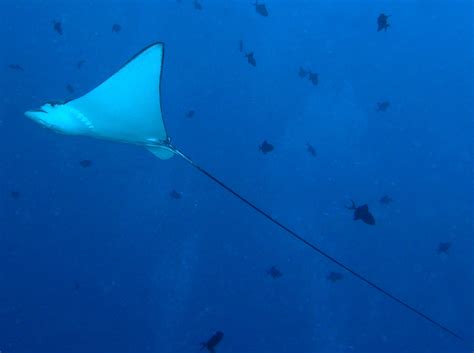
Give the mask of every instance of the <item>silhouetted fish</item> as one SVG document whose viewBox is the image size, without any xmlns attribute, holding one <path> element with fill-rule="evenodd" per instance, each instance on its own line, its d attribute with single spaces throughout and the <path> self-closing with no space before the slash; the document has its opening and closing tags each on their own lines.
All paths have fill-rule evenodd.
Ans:
<svg viewBox="0 0 474 353">
<path fill-rule="evenodd" d="M 319 81 L 319 75 L 316 73 L 308 72 L 308 78 L 311 82 L 314 85 L 318 85 Z"/>
<path fill-rule="evenodd" d="M 87 168 L 91 166 L 92 165 L 92 161 L 90 160 L 85 159 L 87 160 L 82 160 L 79 162 L 80 164 L 83 168 Z"/>
<path fill-rule="evenodd" d="M 74 93 L 75 90 L 74 89 L 72 85 L 71 84 L 67 84 L 66 87 L 67 91 L 70 93 Z"/>
<path fill-rule="evenodd" d="M 385 195 L 381 197 L 379 201 L 380 203 L 385 205 L 390 204 L 393 200 L 390 196 L 386 195 Z"/>
<path fill-rule="evenodd" d="M 77 69 L 81 69 L 81 68 L 86 61 L 84 60 L 80 60 L 76 65 Z"/>
<path fill-rule="evenodd" d="M 388 27 L 390 27 L 390 25 L 388 22 L 388 18 L 391 17 L 386 15 L 382 13 L 378 16 L 377 22 L 378 28 L 377 30 L 378 32 L 382 30 L 387 31 Z"/>
<path fill-rule="evenodd" d="M 338 281 L 343 279 L 343 274 L 338 272 L 331 272 L 327 275 L 326 279 L 334 283 Z"/>
<path fill-rule="evenodd" d="M 114 24 L 113 24 L 112 28 L 112 32 L 117 33 L 119 33 L 122 29 L 121 25 L 116 23 Z"/>
<path fill-rule="evenodd" d="M 361 206 L 356 206 L 354 202 L 351 199 L 352 205 L 351 207 L 347 207 L 347 209 L 352 210 L 354 210 L 354 220 L 361 220 L 365 223 L 369 225 L 374 225 L 375 223 L 375 219 L 371 213 L 369 211 L 367 203 Z"/>
<path fill-rule="evenodd" d="M 59 35 L 63 35 L 63 32 L 62 23 L 58 21 L 53 21 L 53 30 L 59 34 Z"/>
<path fill-rule="evenodd" d="M 245 54 L 245 58 L 246 57 L 249 64 L 255 67 L 256 65 L 256 61 L 254 55 L 254 53 L 252 52 Z"/>
<path fill-rule="evenodd" d="M 9 64 L 8 67 L 13 70 L 18 71 L 24 71 L 23 67 L 18 64 Z"/>
<path fill-rule="evenodd" d="M 274 279 L 280 278 L 283 274 L 282 273 L 276 266 L 272 266 L 269 270 L 266 271 L 268 275 L 272 277 Z"/>
<path fill-rule="evenodd" d="M 14 200 L 18 200 L 20 197 L 20 192 L 16 191 L 12 191 L 11 190 L 10 195 Z"/>
<path fill-rule="evenodd" d="M 223 338 L 224 334 L 222 333 L 224 332 L 218 331 L 206 342 L 203 342 L 202 345 L 201 349 L 202 351 L 205 347 L 210 353 L 214 353 L 216 352 L 215 350 L 216 346 L 220 343 Z"/>
<path fill-rule="evenodd" d="M 193 5 L 194 5 L 194 9 L 197 10 L 202 10 L 202 5 L 198 0 L 194 0 Z"/>
<path fill-rule="evenodd" d="M 440 254 L 442 253 L 447 254 L 449 249 L 450 249 L 451 245 L 451 243 L 449 242 L 441 242 L 438 246 L 438 247 L 437 251 L 439 255 Z"/>
<path fill-rule="evenodd" d="M 254 5 L 257 13 L 261 15 L 262 16 L 267 17 L 268 15 L 268 11 L 265 4 L 261 3 L 260 5 L 257 0 Z"/>
<path fill-rule="evenodd" d="M 386 112 L 390 106 L 390 102 L 388 101 L 377 102 L 377 107 L 376 111 L 379 112 Z"/>
<path fill-rule="evenodd" d="M 76 291 L 79 291 L 81 286 L 80 287 L 80 283 L 78 281 L 74 281 L 74 287 Z"/>
<path fill-rule="evenodd" d="M 317 154 L 315 149 L 311 144 L 307 143 L 307 149 L 308 153 L 309 153 L 314 157 L 316 157 Z"/>
<path fill-rule="evenodd" d="M 260 145 L 259 149 L 265 154 L 270 152 L 274 150 L 274 146 L 269 143 L 268 143 L 265 139 L 261 145 Z"/>
<path fill-rule="evenodd" d="M 194 110 L 190 110 L 186 113 L 186 117 L 189 118 L 190 118 L 194 117 L 195 113 L 195 112 Z"/>
<path fill-rule="evenodd" d="M 300 78 L 304 78 L 308 75 L 308 71 L 306 70 L 302 67 L 300 67 L 298 73 L 298 74 Z"/>
<path fill-rule="evenodd" d="M 173 189 L 170 193 L 170 197 L 174 199 L 181 199 L 182 195 L 183 194 Z"/>
</svg>

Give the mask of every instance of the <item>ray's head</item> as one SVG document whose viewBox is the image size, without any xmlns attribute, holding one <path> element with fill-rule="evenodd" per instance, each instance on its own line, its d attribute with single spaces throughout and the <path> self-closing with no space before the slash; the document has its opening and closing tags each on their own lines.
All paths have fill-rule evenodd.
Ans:
<svg viewBox="0 0 474 353">
<path fill-rule="evenodd" d="M 78 111 L 69 107 L 65 104 L 55 103 L 47 103 L 42 105 L 39 109 L 26 111 L 25 115 L 32 120 L 47 128 L 59 133 L 71 135 L 83 135 L 90 131 L 92 127 L 88 121 L 84 119 Z"/>
</svg>

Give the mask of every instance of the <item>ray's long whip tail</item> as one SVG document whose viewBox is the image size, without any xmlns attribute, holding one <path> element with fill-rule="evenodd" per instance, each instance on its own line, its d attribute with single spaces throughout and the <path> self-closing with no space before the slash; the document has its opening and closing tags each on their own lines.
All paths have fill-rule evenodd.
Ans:
<svg viewBox="0 0 474 353">
<path fill-rule="evenodd" d="M 238 199 L 276 225 L 283 230 L 290 236 L 302 243 L 317 253 L 340 267 L 368 285 L 422 318 L 436 326 L 450 335 L 461 341 L 465 342 L 461 336 L 429 316 L 425 314 L 388 291 L 384 289 L 350 267 L 346 265 L 317 246 L 304 238 L 290 228 L 285 225 L 244 197 L 195 162 L 189 157 L 177 149 L 168 141 L 167 146 L 172 152 L 185 160 L 200 172 L 237 198 Z"/>
</svg>

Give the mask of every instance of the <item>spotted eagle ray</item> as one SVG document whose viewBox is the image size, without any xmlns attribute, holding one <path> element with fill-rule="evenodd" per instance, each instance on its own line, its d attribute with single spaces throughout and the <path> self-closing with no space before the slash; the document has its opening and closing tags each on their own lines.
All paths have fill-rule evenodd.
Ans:
<svg viewBox="0 0 474 353">
<path fill-rule="evenodd" d="M 166 130 L 162 114 L 160 88 L 164 54 L 164 43 L 157 42 L 147 46 L 129 60 L 114 74 L 98 86 L 79 98 L 65 102 L 51 102 L 43 104 L 39 109 L 25 112 L 27 117 L 47 128 L 63 134 L 85 136 L 106 140 L 142 146 L 164 161 L 176 155 L 180 157 L 206 176 L 258 213 L 282 229 L 289 235 L 383 294 L 456 338 L 463 340 L 461 336 L 397 297 L 341 262 L 301 236 L 228 186 L 174 146 Z"/>
</svg>

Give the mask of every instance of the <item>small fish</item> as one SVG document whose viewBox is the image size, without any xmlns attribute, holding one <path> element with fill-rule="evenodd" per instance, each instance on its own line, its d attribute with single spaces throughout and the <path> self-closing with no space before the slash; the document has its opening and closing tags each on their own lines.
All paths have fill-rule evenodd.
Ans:
<svg viewBox="0 0 474 353">
<path fill-rule="evenodd" d="M 18 71 L 22 71 L 22 72 L 24 71 L 23 67 L 18 64 L 9 64 L 8 67 L 13 70 Z"/>
<path fill-rule="evenodd" d="M 262 152 L 262 153 L 266 154 L 273 151 L 274 150 L 274 146 L 269 143 L 265 140 L 264 140 L 262 144 L 259 147 L 259 148 Z"/>
<path fill-rule="evenodd" d="M 190 110 L 184 115 L 188 118 L 191 118 L 195 116 L 195 112 L 194 110 Z"/>
<path fill-rule="evenodd" d="M 254 55 L 254 53 L 252 52 L 245 54 L 245 58 L 246 57 L 249 64 L 255 67 L 256 65 L 256 61 Z"/>
<path fill-rule="evenodd" d="M 240 40 L 239 43 L 239 51 L 242 53 L 244 49 L 244 45 L 243 40 Z"/>
<path fill-rule="evenodd" d="M 377 105 L 376 111 L 379 112 L 386 112 L 390 106 L 390 102 L 388 101 L 381 101 L 383 102 L 378 102 Z"/>
<path fill-rule="evenodd" d="M 330 272 L 327 276 L 326 278 L 333 283 L 334 283 L 343 279 L 343 274 L 338 272 Z"/>
<path fill-rule="evenodd" d="M 87 159 L 86 160 L 82 160 L 78 163 L 84 168 L 87 168 L 91 166 L 92 165 L 92 161 Z"/>
<path fill-rule="evenodd" d="M 171 198 L 176 199 L 181 199 L 182 195 L 183 194 L 173 189 L 170 193 L 171 194 L 169 194 Z"/>
<path fill-rule="evenodd" d="M 319 84 L 319 75 L 316 73 L 308 72 L 308 76 L 309 82 L 310 80 L 312 84 L 316 86 L 317 85 Z"/>
<path fill-rule="evenodd" d="M 81 286 L 80 287 L 80 283 L 78 281 L 74 281 L 74 287 L 76 291 L 79 291 Z"/>
<path fill-rule="evenodd" d="M 196 10 L 200 10 L 198 11 L 202 10 L 202 5 L 198 0 L 194 0 L 193 5 L 194 5 L 194 9 Z"/>
<path fill-rule="evenodd" d="M 282 277 L 283 274 L 282 273 L 276 266 L 273 266 L 268 270 L 265 272 L 274 279 L 278 279 L 278 278 Z"/>
<path fill-rule="evenodd" d="M 379 200 L 380 203 L 384 205 L 388 205 L 388 204 L 392 203 L 393 199 L 389 196 L 387 195 L 383 195 L 385 196 L 382 196 Z"/>
<path fill-rule="evenodd" d="M 352 206 L 346 208 L 350 210 L 354 210 L 354 220 L 361 220 L 365 223 L 369 225 L 375 225 L 375 219 L 371 213 L 370 214 L 368 206 L 369 205 L 365 204 L 361 206 L 356 206 L 354 202 L 354 201 L 351 200 L 352 204 Z"/>
<path fill-rule="evenodd" d="M 307 149 L 308 153 L 309 153 L 314 157 L 318 156 L 317 155 L 315 148 L 310 144 L 308 143 L 305 145 L 307 145 Z"/>
<path fill-rule="evenodd" d="M 438 246 L 438 247 L 437 251 L 439 255 L 440 254 L 442 253 L 447 254 L 449 249 L 450 249 L 451 245 L 451 243 L 449 242 L 441 242 Z"/>
<path fill-rule="evenodd" d="M 378 32 L 383 31 L 381 30 L 387 31 L 388 27 L 390 27 L 390 25 L 388 22 L 388 18 L 391 17 L 386 15 L 382 13 L 378 16 L 377 23 L 378 26 L 377 30 Z"/>
<path fill-rule="evenodd" d="M 300 78 L 304 78 L 308 75 L 308 71 L 306 70 L 302 67 L 300 67 L 298 73 L 298 74 Z"/>
<path fill-rule="evenodd" d="M 63 32 L 62 23 L 58 21 L 53 21 L 53 30 L 60 35 L 63 35 Z"/>
<path fill-rule="evenodd" d="M 216 346 L 220 343 L 223 338 L 224 335 L 222 331 L 217 331 L 207 342 L 203 342 L 202 345 L 201 349 L 202 351 L 205 347 L 210 353 L 214 353 L 216 352 L 215 350 Z"/>
<path fill-rule="evenodd" d="M 67 84 L 66 87 L 67 91 L 70 93 L 74 93 L 74 91 L 75 91 L 73 86 L 71 84 Z"/>
<path fill-rule="evenodd" d="M 81 69 L 81 68 L 84 64 L 86 61 L 84 60 L 80 60 L 76 65 L 77 69 Z"/>
<path fill-rule="evenodd" d="M 16 191 L 12 191 L 11 190 L 10 195 L 14 200 L 18 200 L 20 197 L 20 192 Z"/>
<path fill-rule="evenodd" d="M 268 11 L 265 4 L 263 3 L 259 4 L 257 0 L 254 5 L 255 7 L 256 12 L 262 16 L 265 17 L 269 16 L 268 15 Z"/>
<path fill-rule="evenodd" d="M 112 32 L 117 33 L 119 33 L 122 29 L 121 25 L 116 23 L 114 24 L 113 24 L 112 28 Z"/>
</svg>

